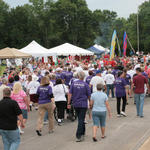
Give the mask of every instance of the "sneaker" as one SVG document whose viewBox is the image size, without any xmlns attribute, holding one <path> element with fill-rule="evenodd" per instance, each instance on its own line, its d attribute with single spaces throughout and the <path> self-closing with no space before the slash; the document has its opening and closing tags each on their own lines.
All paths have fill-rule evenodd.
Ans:
<svg viewBox="0 0 150 150">
<path fill-rule="evenodd" d="M 77 138 L 76 141 L 77 142 L 81 142 L 82 141 L 81 138 Z"/>
<path fill-rule="evenodd" d="M 50 134 L 54 133 L 54 130 L 50 130 L 49 133 Z"/>
<path fill-rule="evenodd" d="M 88 124 L 88 121 L 86 120 L 83 122 L 86 124 Z"/>
<path fill-rule="evenodd" d="M 20 134 L 24 134 L 24 131 L 20 130 L 19 129 Z"/>
<path fill-rule="evenodd" d="M 38 109 L 38 107 L 35 107 L 36 112 Z"/>
<path fill-rule="evenodd" d="M 48 121 L 44 121 L 44 123 L 42 124 L 47 125 L 48 123 Z"/>
<path fill-rule="evenodd" d="M 121 114 L 122 115 L 125 117 L 128 115 L 124 114 L 126 113 L 122 111 Z"/>
<path fill-rule="evenodd" d="M 18 127 L 20 134 L 24 134 L 24 131 L 21 130 L 20 126 Z"/>
<path fill-rule="evenodd" d="M 121 117 L 121 115 L 119 114 L 117 114 L 117 117 Z"/>
<path fill-rule="evenodd" d="M 80 136 L 82 137 L 76 139 L 76 142 L 80 142 L 84 141 L 84 135 Z"/>
</svg>

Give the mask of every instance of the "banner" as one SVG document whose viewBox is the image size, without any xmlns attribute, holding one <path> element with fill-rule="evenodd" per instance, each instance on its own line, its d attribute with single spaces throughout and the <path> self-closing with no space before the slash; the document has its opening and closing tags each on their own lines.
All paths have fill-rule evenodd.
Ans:
<svg viewBox="0 0 150 150">
<path fill-rule="evenodd" d="M 126 55 L 127 43 L 127 36 L 126 32 L 124 32 L 123 43 L 123 54 L 124 58 Z"/>
<path fill-rule="evenodd" d="M 115 50 L 116 42 L 117 34 L 116 36 L 116 31 L 115 29 L 112 37 L 111 45 L 110 56 L 110 60 L 112 60 L 115 56 Z"/>
</svg>

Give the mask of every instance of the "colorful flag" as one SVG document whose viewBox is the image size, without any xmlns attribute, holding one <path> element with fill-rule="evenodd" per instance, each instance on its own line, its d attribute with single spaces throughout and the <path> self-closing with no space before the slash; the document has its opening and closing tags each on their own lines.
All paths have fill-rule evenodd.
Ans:
<svg viewBox="0 0 150 150">
<path fill-rule="evenodd" d="M 112 60 L 115 56 L 115 51 L 116 41 L 117 35 L 116 30 L 114 30 L 112 38 L 111 45 L 110 56 L 110 60 Z"/>
<path fill-rule="evenodd" d="M 124 58 L 126 55 L 127 43 L 127 36 L 126 32 L 124 32 L 123 43 L 123 54 Z"/>
</svg>

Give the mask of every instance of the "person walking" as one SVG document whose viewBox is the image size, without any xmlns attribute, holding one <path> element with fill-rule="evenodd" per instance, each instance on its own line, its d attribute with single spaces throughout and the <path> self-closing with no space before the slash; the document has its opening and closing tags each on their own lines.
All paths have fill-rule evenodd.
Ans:
<svg viewBox="0 0 150 150">
<path fill-rule="evenodd" d="M 93 126 L 93 141 L 96 142 L 97 142 L 96 133 L 97 135 L 97 130 L 99 127 L 99 126 L 101 127 L 101 131 L 102 135 L 101 138 L 105 138 L 105 126 L 107 110 L 108 110 L 109 116 L 111 119 L 111 114 L 110 107 L 108 101 L 108 97 L 103 91 L 103 85 L 101 84 L 97 84 L 97 92 L 93 93 L 91 96 L 90 106 L 92 109 Z"/>
<path fill-rule="evenodd" d="M 57 79 L 56 82 L 56 84 L 53 88 L 53 93 L 56 106 L 57 109 L 58 125 L 61 125 L 62 121 L 64 120 L 64 116 L 65 110 L 67 104 L 67 100 L 65 95 L 68 94 L 68 89 L 65 84 L 63 84 L 61 79 Z"/>
<path fill-rule="evenodd" d="M 35 75 L 32 76 L 32 81 L 28 84 L 27 91 L 28 95 L 29 93 L 30 99 L 30 109 L 32 112 L 32 107 L 33 103 L 35 107 L 35 110 L 38 110 L 38 98 L 36 92 L 37 94 L 37 90 L 40 85 L 41 84 L 37 81 L 38 79 L 39 78 Z"/>
<path fill-rule="evenodd" d="M 95 92 L 97 92 L 97 88 L 96 87 L 98 86 L 96 85 L 100 83 L 104 85 L 104 89 L 106 90 L 106 87 L 104 79 L 101 77 L 101 71 L 99 70 L 96 71 L 96 76 L 92 77 L 91 81 L 90 82 L 90 89 L 92 86 L 92 90 L 93 94 Z"/>
<path fill-rule="evenodd" d="M 5 79 L 2 79 L 2 85 L 0 87 L 0 100 L 4 99 L 3 98 L 3 90 L 9 86 L 7 86 L 8 82 L 7 79 L 3 78 Z"/>
<path fill-rule="evenodd" d="M 107 91 L 107 95 L 109 98 L 110 92 L 111 89 L 111 95 L 113 99 L 114 97 L 114 83 L 115 79 L 113 73 L 112 75 L 111 70 L 108 70 L 108 75 L 107 73 L 105 77 L 104 78 L 104 79 L 106 83 Z"/>
<path fill-rule="evenodd" d="M 144 117 L 143 112 L 144 101 L 145 95 L 144 88 L 146 83 L 146 85 L 149 92 L 149 88 L 148 81 L 145 76 L 143 76 L 141 72 L 141 68 L 136 68 L 136 74 L 138 74 L 134 77 L 133 78 L 132 90 L 134 87 L 134 97 L 136 104 L 137 116 L 142 117 L 140 118 Z"/>
<path fill-rule="evenodd" d="M 15 100 L 18 104 L 20 108 L 22 111 L 24 124 L 26 124 L 28 117 L 28 113 L 30 109 L 29 106 L 29 101 L 26 94 L 22 88 L 21 84 L 20 82 L 16 82 L 13 87 L 13 90 L 11 94 L 11 99 Z M 18 119 L 18 127 L 21 134 L 25 133 L 24 132 L 23 130 L 22 132 L 20 125 L 21 127 L 21 123 Z"/>
<path fill-rule="evenodd" d="M 41 85 L 38 87 L 37 92 L 39 108 L 38 111 L 39 111 L 38 115 L 38 119 L 37 124 L 36 132 L 38 136 L 42 136 L 42 133 L 41 133 L 43 125 L 44 116 L 46 111 L 48 111 L 48 115 L 49 127 L 49 133 L 53 133 L 54 131 L 54 122 L 53 115 L 54 105 L 55 103 L 53 97 L 52 89 L 49 85 L 49 78 L 47 77 L 43 77 L 41 80 Z"/>
<path fill-rule="evenodd" d="M 117 117 L 121 117 L 121 115 L 125 116 L 126 117 L 125 111 L 127 99 L 126 101 L 126 92 L 127 84 L 124 77 L 124 74 L 121 70 L 119 73 L 118 71 L 118 76 L 115 81 L 115 87 L 117 102 Z M 123 100 L 122 107 L 122 111 L 120 112 L 121 99 Z"/>
<path fill-rule="evenodd" d="M 71 101 L 72 99 L 73 108 L 74 106 L 78 119 L 78 125 L 76 133 L 76 138 L 77 138 L 76 142 L 80 142 L 84 140 L 85 130 L 85 121 L 84 123 L 86 113 L 88 106 L 88 98 L 90 101 L 91 92 L 89 87 L 87 83 L 83 81 L 85 77 L 85 75 L 83 71 L 82 71 L 78 72 L 78 74 L 79 80 L 73 82 L 70 88 L 70 90 L 68 96 L 68 106 L 67 106 L 69 110 L 71 107 Z"/>
<path fill-rule="evenodd" d="M 10 97 L 11 93 L 11 89 L 9 88 L 5 88 L 3 91 L 3 98 L 0 102 L 0 134 L 2 137 L 3 142 L 4 146 L 4 150 L 17 150 L 19 146 L 20 142 L 20 134 L 17 125 L 17 120 L 19 119 L 21 123 L 21 127 L 24 128 L 24 124 L 23 119 L 22 112 L 17 102 L 12 100 Z"/>
</svg>

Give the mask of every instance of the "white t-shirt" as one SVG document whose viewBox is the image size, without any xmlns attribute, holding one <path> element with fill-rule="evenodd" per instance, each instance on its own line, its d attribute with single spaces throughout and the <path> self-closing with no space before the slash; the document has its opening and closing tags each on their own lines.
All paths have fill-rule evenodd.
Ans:
<svg viewBox="0 0 150 150">
<path fill-rule="evenodd" d="M 104 79 L 107 85 L 108 84 L 113 84 L 115 80 L 114 75 L 110 74 L 106 74 L 106 77 L 105 75 Z"/>
<path fill-rule="evenodd" d="M 25 86 L 25 83 L 27 79 L 27 76 L 23 74 L 20 78 L 21 78 L 22 87 L 23 86 Z"/>
<path fill-rule="evenodd" d="M 107 73 L 107 70 L 104 71 L 104 73 L 103 71 L 101 75 L 104 80 Z"/>
<path fill-rule="evenodd" d="M 134 70 L 136 70 L 136 68 L 140 68 L 140 64 L 136 64 L 138 65 L 135 65 Z"/>
<path fill-rule="evenodd" d="M 101 84 L 105 85 L 104 79 L 103 78 L 99 76 L 96 76 L 92 78 L 90 82 L 90 85 L 94 86 L 93 87 L 93 92 L 97 92 L 97 86 L 96 88 L 97 84 Z"/>
<path fill-rule="evenodd" d="M 135 70 L 129 70 L 128 72 L 127 70 L 127 75 L 128 73 L 131 77 L 131 79 L 133 79 L 133 75 L 136 74 Z"/>
<path fill-rule="evenodd" d="M 28 84 L 27 89 L 29 90 L 29 94 L 36 94 L 37 90 L 40 85 L 41 84 L 37 81 L 32 81 Z"/>
<path fill-rule="evenodd" d="M 83 71 L 82 67 L 79 66 L 79 67 L 74 68 L 76 72 L 80 72 Z"/>
<path fill-rule="evenodd" d="M 66 101 L 66 99 L 65 94 L 68 93 L 68 87 L 67 89 L 66 85 L 62 84 L 57 84 L 59 85 L 55 85 L 52 90 L 53 90 L 54 99 L 56 102 L 59 101 Z"/>
</svg>

